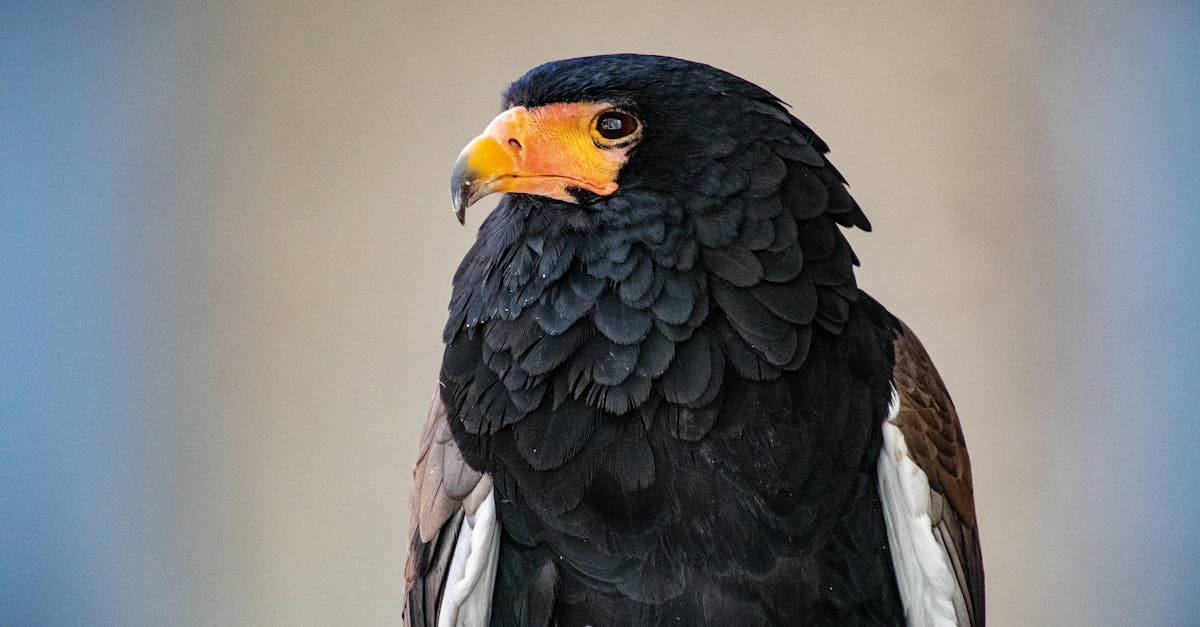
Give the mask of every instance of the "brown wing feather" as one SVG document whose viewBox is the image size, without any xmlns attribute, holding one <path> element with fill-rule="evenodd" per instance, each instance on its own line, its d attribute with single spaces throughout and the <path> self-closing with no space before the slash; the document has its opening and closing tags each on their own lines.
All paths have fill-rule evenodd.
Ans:
<svg viewBox="0 0 1200 627">
<path fill-rule="evenodd" d="M 903 333 L 896 338 L 894 384 L 900 399 L 898 414 L 894 422 L 903 435 L 912 459 L 927 476 L 932 495 L 931 518 L 935 533 L 950 554 L 951 567 L 964 594 L 966 610 L 972 626 L 981 627 L 985 624 L 984 580 L 973 492 L 970 462 L 957 413 L 943 382 L 926 351 L 911 329 L 901 323 Z"/>
<path fill-rule="evenodd" d="M 447 573 L 464 513 L 471 513 L 491 488 L 490 478 L 470 468 L 465 462 L 453 439 L 446 421 L 447 412 L 439 393 L 435 393 L 422 434 L 418 456 L 413 472 L 413 487 L 410 499 L 410 545 L 405 574 L 406 599 L 403 622 L 410 627 L 436 626 L 439 607 Z"/>
</svg>

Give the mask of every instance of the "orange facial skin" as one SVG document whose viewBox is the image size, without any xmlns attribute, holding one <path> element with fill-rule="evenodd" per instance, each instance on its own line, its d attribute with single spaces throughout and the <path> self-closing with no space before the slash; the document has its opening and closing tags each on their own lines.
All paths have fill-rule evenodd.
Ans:
<svg viewBox="0 0 1200 627">
<path fill-rule="evenodd" d="M 510 108 L 494 118 L 484 131 L 463 149 L 453 169 L 451 189 L 456 217 L 462 222 L 467 207 L 488 194 L 499 192 L 527 193 L 569 202 L 577 201 L 569 188 L 583 189 L 601 196 L 609 196 L 619 187 L 615 179 L 628 157 L 628 152 L 640 137 L 641 129 L 617 140 L 606 139 L 596 127 L 601 114 L 616 109 L 612 103 L 559 103 L 530 108 L 519 106 Z"/>
</svg>

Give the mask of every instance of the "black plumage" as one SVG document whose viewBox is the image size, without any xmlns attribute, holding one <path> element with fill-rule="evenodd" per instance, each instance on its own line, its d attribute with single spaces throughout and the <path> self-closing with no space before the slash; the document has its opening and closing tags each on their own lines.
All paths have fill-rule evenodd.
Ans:
<svg viewBox="0 0 1200 627">
<path fill-rule="evenodd" d="M 507 194 L 488 218 L 454 278 L 440 384 L 450 430 L 468 465 L 493 477 L 502 532 L 492 614 L 493 625 L 612 625 L 901 624 L 903 620 L 876 483 L 876 461 L 889 399 L 897 321 L 855 285 L 855 258 L 839 226 L 871 227 L 825 155 L 827 146 L 773 95 L 737 77 L 704 65 L 664 57 L 614 55 L 554 62 L 534 69 L 513 84 L 504 96 L 505 108 L 568 102 L 614 101 L 643 121 L 645 135 L 630 153 L 611 196 L 580 193 L 576 204 L 528 194 Z"/>
</svg>

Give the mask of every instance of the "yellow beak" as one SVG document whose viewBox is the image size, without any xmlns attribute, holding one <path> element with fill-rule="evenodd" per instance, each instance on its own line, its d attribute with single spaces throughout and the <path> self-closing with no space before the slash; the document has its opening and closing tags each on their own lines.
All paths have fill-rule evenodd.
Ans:
<svg viewBox="0 0 1200 627">
<path fill-rule="evenodd" d="M 611 195 L 617 189 L 616 176 L 625 159 L 625 151 L 605 151 L 593 142 L 589 129 L 596 112 L 606 107 L 603 103 L 567 103 L 532 108 L 513 107 L 498 115 L 483 132 L 463 149 L 454 166 L 451 178 L 451 192 L 455 216 L 463 223 L 466 209 L 482 197 L 497 192 L 526 193 L 576 203 L 575 190 L 585 190 L 601 196 Z"/>
</svg>

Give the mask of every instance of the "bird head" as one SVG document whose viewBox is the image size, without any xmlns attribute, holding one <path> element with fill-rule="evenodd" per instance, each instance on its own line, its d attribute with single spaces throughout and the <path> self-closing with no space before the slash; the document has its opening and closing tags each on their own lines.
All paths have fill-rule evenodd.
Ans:
<svg viewBox="0 0 1200 627">
<path fill-rule="evenodd" d="M 756 185 L 761 197 L 777 192 L 784 175 L 783 166 L 762 168 L 774 152 L 791 150 L 823 165 L 824 144 L 786 111 L 780 100 L 754 84 L 711 66 L 663 56 L 616 54 L 554 61 L 535 68 L 510 85 L 504 96 L 504 110 L 461 153 L 453 169 L 451 189 L 455 214 L 461 222 L 468 207 L 481 198 L 496 191 L 523 194 L 602 211 L 610 200 L 632 192 L 668 193 L 674 200 L 721 201 Z"/>
<path fill-rule="evenodd" d="M 490 193 L 507 192 L 498 207 L 481 225 L 477 240 L 458 269 L 444 338 L 448 343 L 492 319 L 515 320 L 529 310 L 538 327 L 554 337 L 566 333 L 584 316 L 598 317 L 597 328 L 620 346 L 660 336 L 648 330 L 663 325 L 672 341 L 684 341 L 706 323 L 710 305 L 741 325 L 746 353 L 760 356 L 740 363 L 749 377 L 799 367 L 812 325 L 838 333 L 857 294 L 853 267 L 858 262 L 839 227 L 871 228 L 840 174 L 825 157 L 828 147 L 777 98 L 754 84 L 710 66 L 669 57 L 623 54 L 553 61 L 535 68 L 514 82 L 504 94 L 502 112 L 460 153 L 450 185 L 456 214 L 461 222 L 467 206 Z"/>
</svg>

